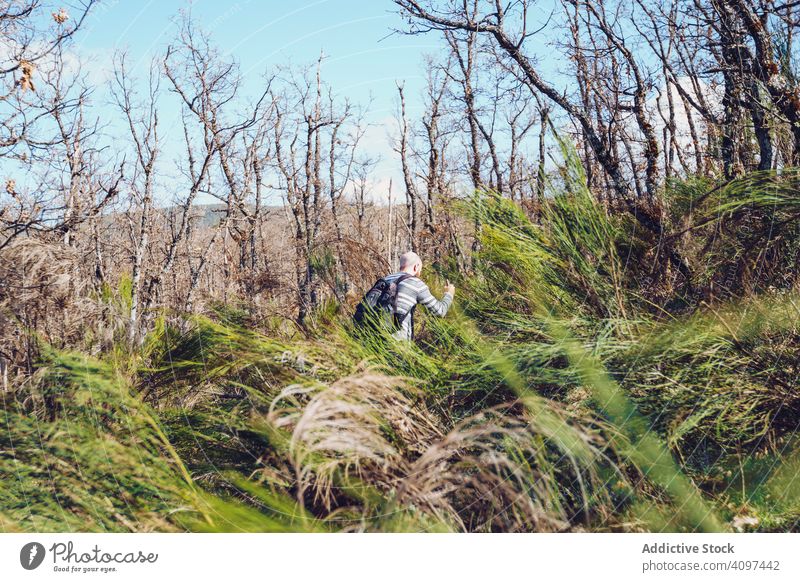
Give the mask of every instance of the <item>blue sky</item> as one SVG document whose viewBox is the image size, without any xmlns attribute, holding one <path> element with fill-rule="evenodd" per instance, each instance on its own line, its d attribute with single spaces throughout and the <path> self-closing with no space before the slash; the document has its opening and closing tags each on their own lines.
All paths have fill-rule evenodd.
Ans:
<svg viewBox="0 0 800 582">
<path fill-rule="evenodd" d="M 362 153 L 382 159 L 372 174 L 373 197 L 385 201 L 391 179 L 395 200 L 403 196 L 398 156 L 392 149 L 389 134 L 397 135 L 397 81 L 405 82 L 408 116 L 413 123 L 423 114 L 422 94 L 425 86 L 425 56 L 441 54 L 445 44 L 438 33 L 415 36 L 392 32 L 396 28 L 403 29 L 407 26 L 391 0 L 298 0 L 294 2 L 270 0 L 100 0 L 77 35 L 73 47 L 94 90 L 93 107 L 110 133 L 128 137 L 119 110 L 112 106 L 107 90 L 115 50 L 127 50 L 129 71 L 143 79 L 153 58 L 162 58 L 167 45 L 176 39 L 178 13 L 190 9 L 197 24 L 210 34 L 212 41 L 225 54 L 235 57 L 246 80 L 245 92 L 251 95 L 263 87 L 263 74 L 283 65 L 311 66 L 323 52 L 323 77 L 337 95 L 369 107 L 366 117 L 369 129 L 361 144 Z M 560 69 L 571 66 L 556 46 L 559 34 L 565 33 L 557 0 L 539 0 L 528 14 L 530 30 L 545 28 L 525 42 L 525 54 L 535 59 L 540 73 L 557 87 L 574 88 L 571 76 Z M 172 180 L 181 164 L 174 163 L 185 158 L 179 106 L 174 98 L 162 100 L 159 122 L 163 143 L 160 173 L 165 176 L 163 201 L 169 204 L 170 188 L 179 188 L 183 180 Z M 23 172 L 6 172 L 20 183 L 24 183 Z M 568 123 L 556 107 L 556 124 Z"/>
<path fill-rule="evenodd" d="M 370 127 L 361 143 L 363 153 L 381 160 L 372 173 L 373 197 L 385 201 L 391 179 L 395 199 L 402 197 L 402 181 L 397 154 L 393 151 L 389 135 L 396 135 L 398 103 L 396 82 L 405 83 L 407 111 L 410 121 L 418 120 L 423 113 L 423 94 L 425 87 L 425 56 L 442 54 L 446 47 L 440 34 L 435 32 L 414 36 L 393 32 L 408 26 L 391 0 L 298 0 L 293 2 L 267 0 L 101 0 L 88 17 L 73 46 L 94 91 L 93 106 L 110 133 L 120 132 L 127 139 L 119 111 L 112 105 L 108 90 L 114 51 L 125 50 L 128 54 L 128 69 L 136 78 L 145 79 L 152 58 L 162 58 L 168 44 L 175 41 L 178 30 L 177 18 L 181 10 L 190 10 L 195 22 L 209 34 L 212 41 L 223 53 L 236 59 L 246 80 L 245 93 L 254 94 L 263 87 L 263 75 L 282 65 L 310 66 L 324 53 L 322 76 L 337 95 L 364 106 L 369 105 L 365 120 Z M 163 139 L 161 172 L 166 176 L 164 197 L 171 199 L 170 184 L 177 186 L 182 182 L 170 180 L 180 165 L 173 162 L 185 158 L 179 108 L 176 99 L 163 99 L 160 110 L 160 132 Z M 548 45 L 552 32 L 548 29 L 526 42 L 526 53 L 539 56 L 538 65 L 545 77 L 554 79 L 562 62 Z M 531 30 L 547 22 L 556 4 L 555 0 L 540 0 L 529 14 Z"/>
<path fill-rule="evenodd" d="M 210 34 L 213 42 L 226 54 L 232 55 L 240 64 L 244 77 L 257 84 L 263 72 L 282 64 L 308 65 L 324 53 L 323 76 L 337 94 L 363 104 L 371 102 L 366 121 L 372 125 L 363 145 L 383 159 L 376 169 L 376 188 L 384 188 L 392 177 L 395 183 L 395 196 L 399 196 L 397 163 L 386 135 L 395 127 L 393 117 L 398 109 L 396 81 L 405 81 L 409 116 L 421 115 L 421 93 L 425 87 L 423 56 L 441 50 L 442 42 L 438 35 L 410 36 L 391 32 L 393 28 L 403 28 L 404 23 L 389 0 L 302 0 L 298 2 L 267 0 L 214 1 L 210 0 L 144 0 L 104 1 L 96 8 L 75 40 L 74 47 L 90 77 L 100 84 L 107 77 L 114 50 L 128 51 L 131 73 L 144 76 L 152 56 L 161 56 L 176 34 L 175 18 L 181 9 L 190 9 L 197 23 Z M 178 109 L 162 112 L 162 127 L 178 138 Z M 95 94 L 95 105 L 102 113 L 107 99 L 99 89 Z M 178 141 L 173 149 L 168 145 L 165 150 L 175 156 L 180 154 Z"/>
<path fill-rule="evenodd" d="M 314 62 L 322 50 L 328 58 L 324 66 L 325 77 L 339 91 L 358 98 L 374 93 L 376 113 L 390 112 L 395 91 L 394 79 L 422 82 L 420 57 L 425 51 L 432 52 L 441 46 L 436 35 L 413 37 L 391 33 L 392 27 L 402 27 L 403 23 L 389 0 L 303 0 L 299 2 L 268 0 L 213 1 L 209 0 L 150 0 L 146 1 L 114 0 L 104 2 L 95 9 L 77 42 L 80 48 L 91 53 L 108 54 L 115 49 L 127 48 L 134 60 L 145 66 L 151 56 L 161 54 L 167 43 L 174 38 L 176 28 L 173 19 L 180 9 L 190 8 L 197 21 L 223 50 L 240 61 L 244 73 L 259 74 L 269 67 L 288 62 L 300 64 Z"/>
</svg>

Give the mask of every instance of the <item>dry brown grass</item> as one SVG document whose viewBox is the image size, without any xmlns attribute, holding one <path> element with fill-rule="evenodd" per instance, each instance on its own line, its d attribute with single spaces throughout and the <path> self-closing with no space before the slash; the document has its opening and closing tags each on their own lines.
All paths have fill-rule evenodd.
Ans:
<svg viewBox="0 0 800 582">
<path fill-rule="evenodd" d="M 364 487 L 395 499 L 396 506 L 381 505 L 379 511 L 393 511 L 399 508 L 415 508 L 434 522 L 459 531 L 565 531 L 579 526 L 598 505 L 610 509 L 611 500 L 605 490 L 607 475 L 624 482 L 624 478 L 604 454 L 606 444 L 599 431 L 578 431 L 590 456 L 580 460 L 557 448 L 557 435 L 525 414 L 518 404 L 486 410 L 464 420 L 448 432 L 444 421 L 426 408 L 420 394 L 401 378 L 368 371 L 343 378 L 329 385 L 291 385 L 275 398 L 267 420 L 274 428 L 287 434 L 285 448 L 297 498 L 321 505 L 329 513 L 348 505 L 353 488 Z M 569 412 L 558 409 L 565 425 L 575 420 Z M 359 516 L 366 521 L 388 518 L 385 514 Z M 610 469 L 604 479 L 598 467 Z"/>
<path fill-rule="evenodd" d="M 41 239 L 27 237 L 18 239 L 0 252 L 0 329 L 0 352 L 13 365 L 29 368 L 33 344 L 29 332 L 35 332 L 39 338 L 56 347 L 84 345 L 87 338 L 96 347 L 109 345 L 115 332 L 124 325 L 121 314 L 102 302 L 84 256 L 80 249 Z"/>
<path fill-rule="evenodd" d="M 554 447 L 547 429 L 526 415 L 513 412 L 509 406 L 501 406 L 481 412 L 461 422 L 441 440 L 433 444 L 411 467 L 398 495 L 401 502 L 418 504 L 443 521 L 454 524 L 461 531 L 564 531 L 580 526 L 579 514 L 591 504 L 608 506 L 611 502 L 604 490 L 604 483 L 596 468 L 608 462 L 603 452 L 604 443 L 598 434 L 582 433 L 594 457 L 581 461 Z M 565 413 L 564 422 L 569 422 Z"/>
<path fill-rule="evenodd" d="M 334 504 L 337 486 L 357 481 L 366 483 L 382 491 L 388 491 L 396 487 L 408 470 L 410 461 L 441 435 L 440 423 L 426 408 L 418 393 L 399 378 L 385 376 L 370 370 L 340 379 L 332 384 L 311 386 L 293 385 L 283 390 L 272 403 L 268 420 L 277 428 L 289 432 L 288 453 L 295 475 L 298 497 L 302 499 L 308 491 L 313 491 L 314 500 L 330 511 Z"/>
</svg>

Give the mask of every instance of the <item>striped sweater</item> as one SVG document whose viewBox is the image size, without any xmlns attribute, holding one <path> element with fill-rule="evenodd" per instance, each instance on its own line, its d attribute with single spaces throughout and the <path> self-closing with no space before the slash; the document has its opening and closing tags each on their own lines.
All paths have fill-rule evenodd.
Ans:
<svg viewBox="0 0 800 582">
<path fill-rule="evenodd" d="M 453 301 L 453 296 L 446 292 L 441 300 L 437 300 L 430 291 L 428 286 L 420 279 L 416 277 L 408 277 L 399 284 L 397 299 L 397 314 L 401 316 L 409 314 L 403 321 L 401 328 L 392 335 L 397 339 L 410 341 L 413 337 L 413 313 L 408 313 L 418 304 L 422 304 L 432 313 L 440 317 L 444 317 Z M 404 274 L 400 272 L 385 276 L 384 279 L 390 282 Z"/>
</svg>

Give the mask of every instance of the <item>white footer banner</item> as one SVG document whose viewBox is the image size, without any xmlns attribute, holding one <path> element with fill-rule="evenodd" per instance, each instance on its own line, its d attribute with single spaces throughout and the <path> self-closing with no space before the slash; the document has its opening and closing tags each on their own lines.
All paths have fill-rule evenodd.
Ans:
<svg viewBox="0 0 800 582">
<path fill-rule="evenodd" d="M 240 575 L 257 580 L 347 581 L 402 581 L 573 580 L 718 580 L 800 580 L 800 537 L 794 534 L 253 534 L 0 534 L 0 581 L 81 580 L 127 581 L 156 580 L 228 581 Z"/>
</svg>

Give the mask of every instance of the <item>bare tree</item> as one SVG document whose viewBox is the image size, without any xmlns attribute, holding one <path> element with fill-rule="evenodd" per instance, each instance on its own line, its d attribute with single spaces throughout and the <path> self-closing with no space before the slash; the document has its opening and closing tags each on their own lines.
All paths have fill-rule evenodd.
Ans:
<svg viewBox="0 0 800 582">
<path fill-rule="evenodd" d="M 598 127 L 586 109 L 569 98 L 567 93 L 546 80 L 539 72 L 533 59 L 525 53 L 525 42 L 537 32 L 528 30 L 528 13 L 530 2 L 522 0 L 507 5 L 499 1 L 487 2 L 483 11 L 473 11 L 471 4 L 424 2 L 413 0 L 394 0 L 408 20 L 411 35 L 431 31 L 477 33 L 492 43 L 509 63 L 506 68 L 534 92 L 542 95 L 554 103 L 579 125 L 593 156 L 608 178 L 610 187 L 623 207 L 644 227 L 659 238 L 665 228 L 659 210 L 651 204 L 643 204 L 636 198 L 630 182 L 631 176 L 626 174 L 615 150 L 617 143 Z M 675 248 L 664 248 L 664 254 L 683 275 L 687 284 L 691 281 L 688 267 Z M 626 48 L 617 34 L 609 26 L 606 40 L 624 54 Z M 643 97 L 637 85 L 633 108 L 644 112 Z M 648 187 L 655 188 L 655 161 L 651 160 Z M 651 135 L 647 139 L 650 155 L 657 151 L 657 145 L 651 142 L 652 132 L 648 130 Z M 634 154 L 626 140 L 622 143 L 629 148 L 628 154 L 633 163 Z M 615 111 L 620 110 L 620 100 L 615 98 Z M 640 73 L 642 88 L 645 80 Z M 642 119 L 646 127 L 649 121 Z"/>
<path fill-rule="evenodd" d="M 97 125 L 85 116 L 89 93 L 78 70 L 66 70 L 64 54 L 65 46 L 81 25 L 95 2 L 91 0 L 80 4 L 73 15 L 36 0 L 22 2 L 0 1 L 0 29 L 4 49 L 0 61 L 0 157 L 14 162 L 7 168 L 32 169 L 28 176 L 38 176 L 38 181 L 29 179 L 23 184 L 10 175 L 6 177 L 5 188 L 0 194 L 0 249 L 10 244 L 17 236 L 37 232 L 60 233 L 68 244 L 73 244 L 72 233 L 79 224 L 96 216 L 115 198 L 121 175 L 104 168 L 96 144 Z M 51 187 L 54 179 L 63 182 L 55 196 Z M 53 9 L 48 29 L 46 14 Z"/>
<path fill-rule="evenodd" d="M 341 260 L 318 245 L 326 213 L 331 213 L 335 241 L 334 248 L 341 248 L 342 236 L 339 208 L 344 191 L 351 181 L 358 145 L 363 135 L 363 128 L 352 105 L 347 100 L 340 102 L 323 82 L 321 72 L 324 57 L 320 56 L 313 73 L 297 74 L 290 71 L 286 91 L 272 96 L 276 107 L 276 122 L 274 127 L 275 163 L 281 189 L 294 224 L 295 248 L 295 277 L 298 293 L 298 324 L 305 326 L 309 316 L 320 300 L 319 292 L 320 276 L 327 272 L 335 295 L 342 297 L 347 288 L 346 275 L 340 271 L 342 282 L 336 283 L 337 264 L 342 268 Z"/>
<path fill-rule="evenodd" d="M 149 306 L 151 298 L 142 299 L 145 264 L 144 260 L 150 246 L 154 219 L 154 192 L 156 180 L 156 163 L 160 153 L 158 102 L 161 76 L 157 60 L 151 63 L 147 80 L 145 95 L 140 98 L 137 94 L 127 68 L 126 55 L 119 52 L 115 57 L 115 69 L 111 92 L 118 107 L 124 116 L 133 146 L 134 158 L 129 179 L 130 195 L 130 207 L 127 213 L 131 228 L 132 245 L 131 302 L 128 333 L 129 341 L 134 344 L 141 336 L 141 307 L 143 303 Z"/>
<path fill-rule="evenodd" d="M 3 39 L 3 52 L 0 58 L 0 157 L 11 156 L 24 159 L 30 154 L 19 147 L 26 145 L 29 139 L 34 139 L 40 143 L 47 141 L 45 137 L 33 135 L 41 118 L 46 114 L 43 110 L 33 116 L 29 110 L 31 102 L 26 97 L 35 92 L 37 67 L 56 51 L 61 51 L 79 29 L 97 0 L 83 0 L 71 14 L 62 8 L 57 8 L 40 0 L 0 0 L 0 35 Z M 51 11 L 50 27 L 46 27 L 47 11 Z"/>
<path fill-rule="evenodd" d="M 180 212 L 180 222 L 168 251 L 165 267 L 171 267 L 178 245 L 186 238 L 191 227 L 190 213 L 195 197 L 201 190 L 219 201 L 222 205 L 219 218 L 207 239 L 190 245 L 187 260 L 189 272 L 188 287 L 185 294 L 185 309 L 191 309 L 198 286 L 207 266 L 213 249 L 229 238 L 231 226 L 236 210 L 243 208 L 243 198 L 246 188 L 233 173 L 232 160 L 237 139 L 245 132 L 260 122 L 270 89 L 268 83 L 253 105 L 243 112 L 236 111 L 236 99 L 241 89 L 242 81 L 236 62 L 222 58 L 203 31 L 197 29 L 189 17 L 185 16 L 182 21 L 179 45 L 168 47 L 164 61 L 164 72 L 182 103 L 183 109 L 184 131 L 188 163 L 187 172 L 190 179 L 189 193 Z M 213 160 L 217 162 L 225 187 L 218 189 L 214 183 Z M 199 156 L 194 144 L 201 143 Z M 192 137 L 195 132 L 200 136 L 198 141 Z M 196 159 L 203 159 L 198 167 Z"/>
<path fill-rule="evenodd" d="M 418 239 L 418 224 L 417 220 L 418 212 L 417 208 L 420 197 L 416 187 L 410 157 L 410 141 L 411 137 L 406 107 L 404 87 L 401 83 L 397 85 L 400 103 L 399 124 L 399 141 L 395 148 L 400 158 L 405 190 L 407 225 L 409 236 L 409 246 L 411 250 L 418 250 L 419 246 Z"/>
<path fill-rule="evenodd" d="M 527 29 L 527 20 L 524 16 L 530 3 L 526 0 L 514 3 L 517 10 L 523 12 L 523 17 L 518 19 L 519 29 L 515 33 L 507 27 L 507 12 L 502 2 L 498 1 L 491 4 L 491 10 L 484 13 L 473 13 L 466 9 L 456 8 L 441 10 L 431 7 L 415 0 L 394 0 L 410 19 L 412 34 L 431 30 L 448 31 L 456 30 L 479 33 L 490 36 L 502 52 L 516 64 L 520 79 L 563 109 L 568 115 L 579 123 L 596 159 L 609 177 L 613 189 L 640 223 L 653 232 L 660 232 L 662 227 L 658 219 L 635 202 L 631 191 L 631 187 L 622 170 L 619 160 L 613 153 L 611 145 L 596 128 L 585 110 L 570 100 L 564 93 L 548 82 L 540 75 L 532 60 L 523 53 L 524 42 L 532 35 Z"/>
</svg>

